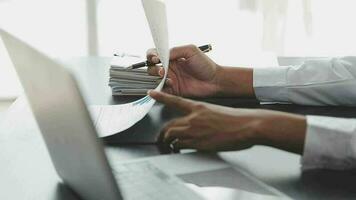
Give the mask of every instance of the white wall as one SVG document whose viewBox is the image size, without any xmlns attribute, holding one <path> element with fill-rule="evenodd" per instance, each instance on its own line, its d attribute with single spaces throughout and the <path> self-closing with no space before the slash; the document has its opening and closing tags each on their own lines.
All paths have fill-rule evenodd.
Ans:
<svg viewBox="0 0 356 200">
<path fill-rule="evenodd" d="M 356 51 L 356 45 L 352 45 L 352 41 L 355 41 L 356 26 L 351 22 L 356 18 L 356 1 L 350 0 L 167 0 L 171 45 L 177 45 L 191 43 L 200 44 L 213 43 L 215 48 L 211 56 L 217 61 L 225 64 L 254 64 L 256 55 L 305 56 L 326 56 L 349 55 Z M 99 45 L 101 55 L 110 55 L 114 51 L 126 51 L 144 54 L 144 50 L 152 46 L 151 37 L 147 34 L 148 30 L 144 17 L 142 9 L 137 9 L 140 5 L 140 0 L 101 0 L 98 5 Z"/>
<path fill-rule="evenodd" d="M 353 21 L 356 17 L 356 1 L 350 0 L 166 0 L 168 9 L 170 40 L 172 46 L 190 43 L 200 45 L 212 42 L 214 49 L 210 54 L 219 64 L 256 66 L 262 65 L 274 55 L 295 56 L 319 56 L 348 55 L 355 54 L 356 50 L 355 40 L 356 28 Z M 0 27 L 18 36 L 53 57 L 80 56 L 97 53 L 102 56 L 109 56 L 117 52 L 123 52 L 144 55 L 147 48 L 152 48 L 153 44 L 141 5 L 140 0 L 0 0 Z M 19 90 L 14 73 L 0 43 L 0 97 L 16 95 Z M 97 28 L 97 41 L 90 40 L 92 44 L 88 43 L 88 30 L 92 30 Z M 97 6 L 97 12 L 86 14 L 88 1 L 91 6 Z M 88 29 L 87 23 L 88 15 L 90 20 Z M 87 49 L 90 46 L 98 49 Z M 95 39 L 96 34 L 90 34 Z M 97 18 L 96 24 L 93 19 Z"/>
</svg>

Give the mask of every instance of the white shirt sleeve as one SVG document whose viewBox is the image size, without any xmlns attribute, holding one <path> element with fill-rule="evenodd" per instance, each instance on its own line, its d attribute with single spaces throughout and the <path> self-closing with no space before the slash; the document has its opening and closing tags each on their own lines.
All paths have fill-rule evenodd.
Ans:
<svg viewBox="0 0 356 200">
<path fill-rule="evenodd" d="M 352 169 L 356 169 L 356 119 L 349 119 L 315 116 L 307 116 L 307 130 L 302 163 L 304 170 L 319 168 L 323 168 L 341 170 Z"/>
<path fill-rule="evenodd" d="M 254 81 L 253 83 L 256 96 L 260 101 L 277 102 L 302 104 L 303 105 L 356 105 L 356 57 L 345 57 L 343 58 L 333 58 L 325 60 L 320 60 L 306 61 L 304 64 L 296 66 L 287 66 L 267 68 L 258 68 L 254 69 L 253 76 Z"/>
<path fill-rule="evenodd" d="M 260 101 L 291 103 L 306 105 L 339 105 L 356 106 L 356 57 L 346 57 L 344 58 L 335 58 L 326 60 L 312 61 L 308 61 L 301 65 L 297 66 L 288 66 L 259 69 L 254 69 L 254 88 L 256 96 Z M 349 119 L 314 116 L 307 116 L 307 130 L 303 156 L 302 159 L 303 169 L 325 168 L 332 169 L 356 169 L 356 119 Z"/>
</svg>

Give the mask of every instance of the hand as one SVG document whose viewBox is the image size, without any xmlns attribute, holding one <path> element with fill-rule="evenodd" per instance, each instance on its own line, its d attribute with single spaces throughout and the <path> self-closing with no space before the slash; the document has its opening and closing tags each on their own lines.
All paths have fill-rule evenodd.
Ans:
<svg viewBox="0 0 356 200">
<path fill-rule="evenodd" d="M 220 151 L 239 150 L 248 148 L 256 144 L 267 145 L 298 153 L 303 153 L 306 124 L 305 117 L 275 111 L 244 109 L 238 109 L 226 107 L 200 102 L 190 100 L 156 91 L 150 91 L 149 95 L 156 100 L 169 106 L 176 108 L 185 113 L 185 116 L 172 120 L 163 129 L 157 143 L 163 143 L 167 145 L 174 143 L 174 149 L 195 149 L 203 151 Z"/>
<path fill-rule="evenodd" d="M 168 74 L 168 78 L 165 86 L 164 91 L 168 93 L 180 96 L 196 97 L 219 96 L 232 96 L 255 97 L 253 86 L 253 70 L 249 68 L 227 67 L 223 67 L 218 65 L 202 52 L 195 45 L 188 45 L 186 46 L 176 47 L 171 49 L 170 54 L 170 64 Z M 156 65 L 159 61 L 158 55 L 155 49 L 150 49 L 147 53 L 147 60 Z M 148 68 L 148 73 L 152 75 L 159 75 L 163 78 L 164 72 L 164 68 L 155 65 Z"/>
<path fill-rule="evenodd" d="M 210 96 L 216 94 L 218 90 L 217 75 L 221 67 L 220 67 L 202 52 L 195 45 L 188 45 L 186 46 L 176 47 L 171 49 L 170 54 L 170 64 L 168 74 L 168 79 L 166 82 L 165 92 L 181 96 L 199 97 Z M 159 61 L 158 55 L 155 49 L 150 49 L 147 53 L 147 60 L 152 63 L 157 64 Z M 148 68 L 148 73 L 152 75 L 159 75 L 163 77 L 164 73 L 164 68 L 157 66 L 152 66 Z"/>
</svg>

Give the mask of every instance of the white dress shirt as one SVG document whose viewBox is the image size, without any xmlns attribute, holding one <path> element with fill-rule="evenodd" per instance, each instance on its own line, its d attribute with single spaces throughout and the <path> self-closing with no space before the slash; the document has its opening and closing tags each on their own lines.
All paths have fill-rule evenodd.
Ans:
<svg viewBox="0 0 356 200">
<path fill-rule="evenodd" d="M 319 106 L 326 105 L 337 105 L 356 106 L 356 57 L 345 57 L 343 58 L 337 58 L 307 61 L 304 64 L 296 66 L 287 66 L 267 68 L 255 68 L 253 74 L 255 94 L 260 101 L 290 103 Z M 303 169 L 325 168 L 334 169 L 356 169 L 356 119 L 349 119 L 329 117 L 313 116 L 307 116 L 307 132 L 303 156 L 302 159 Z"/>
</svg>

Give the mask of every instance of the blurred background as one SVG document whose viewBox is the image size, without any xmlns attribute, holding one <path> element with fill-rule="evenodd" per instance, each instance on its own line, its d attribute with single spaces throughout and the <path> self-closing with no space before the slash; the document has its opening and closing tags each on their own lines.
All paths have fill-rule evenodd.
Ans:
<svg viewBox="0 0 356 200">
<path fill-rule="evenodd" d="M 212 43 L 214 50 L 209 54 L 217 63 L 227 65 L 260 67 L 274 65 L 276 56 L 339 56 L 355 54 L 356 50 L 356 27 L 352 21 L 356 18 L 355 6 L 356 1 L 350 0 L 166 0 L 167 4 L 170 39 L 170 46 L 186 44 L 192 44 L 200 45 Z M 127 53 L 144 56 L 147 49 L 153 47 L 153 43 L 141 4 L 141 0 L 0 0 L 0 27 L 22 39 L 54 58 L 84 56 L 110 56 L 114 53 Z M 0 100 L 6 101 L 16 98 L 21 91 L 17 78 L 2 42 L 0 40 Z"/>
</svg>

